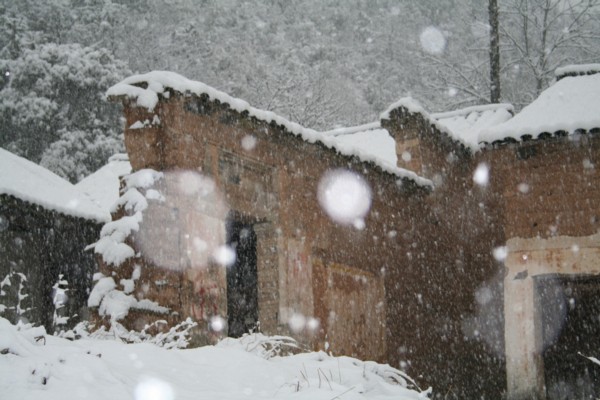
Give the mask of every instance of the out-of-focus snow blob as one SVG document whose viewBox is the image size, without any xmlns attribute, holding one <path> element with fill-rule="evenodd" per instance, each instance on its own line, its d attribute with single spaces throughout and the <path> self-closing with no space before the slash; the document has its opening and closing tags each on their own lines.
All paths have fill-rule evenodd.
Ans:
<svg viewBox="0 0 600 400">
<path fill-rule="evenodd" d="M 524 183 L 520 183 L 517 188 L 519 192 L 523 194 L 527 194 L 530 190 L 530 188 L 528 184 Z"/>
<path fill-rule="evenodd" d="M 508 251 L 506 246 L 500 246 L 495 248 L 494 248 L 492 253 L 495 260 L 502 262 L 505 260 L 508 254 Z"/>
<path fill-rule="evenodd" d="M 473 180 L 477 185 L 482 186 L 484 187 L 488 185 L 489 181 L 489 169 L 488 165 L 484 163 L 480 163 L 477 167 L 475 171 L 473 176 Z"/>
<path fill-rule="evenodd" d="M 294 313 L 288 320 L 288 324 L 293 333 L 299 333 L 305 328 L 306 324 L 306 319 L 304 315 L 298 313 Z"/>
<path fill-rule="evenodd" d="M 0 216 L 0 232 L 1 232 L 7 229 L 9 225 L 9 222 L 7 218 L 1 215 Z"/>
<path fill-rule="evenodd" d="M 450 97 L 454 97 L 458 94 L 458 90 L 456 88 L 452 87 L 451 86 L 448 90 L 448 96 Z"/>
<path fill-rule="evenodd" d="M 192 171 L 185 171 L 177 175 L 179 189 L 181 193 L 189 196 L 196 195 L 205 196 L 210 195 L 214 191 L 216 186 L 214 182 L 211 178 L 205 177 L 199 174 Z"/>
<path fill-rule="evenodd" d="M 353 223 L 354 228 L 358 230 L 363 230 L 366 226 L 365 220 L 361 218 L 357 218 Z"/>
<path fill-rule="evenodd" d="M 219 264 L 227 267 L 231 266 L 235 263 L 236 259 L 236 253 L 231 247 L 226 245 L 222 245 L 216 249 L 213 253 L 213 259 Z"/>
<path fill-rule="evenodd" d="M 154 378 L 147 378 L 141 382 L 137 385 L 134 392 L 134 396 L 135 400 L 175 400 L 175 394 L 173 389 L 170 384 L 161 380 Z"/>
<path fill-rule="evenodd" d="M 437 28 L 433 26 L 429 26 L 422 31 L 420 35 L 420 44 L 424 51 L 430 54 L 437 55 L 442 54 L 446 46 L 446 39 L 443 33 Z"/>
<path fill-rule="evenodd" d="M 489 303 L 493 298 L 493 294 L 490 288 L 485 286 L 476 291 L 475 294 L 475 298 L 477 302 L 481 305 L 484 305 Z"/>
<path fill-rule="evenodd" d="M 411 161 L 412 157 L 411 153 L 407 151 L 404 151 L 401 155 L 402 160 L 406 162 L 407 162 Z"/>
<path fill-rule="evenodd" d="M 245 151 L 249 151 L 253 150 L 256 146 L 257 142 L 257 140 L 254 136 L 250 135 L 247 135 L 242 138 L 241 143 L 242 147 Z"/>
<path fill-rule="evenodd" d="M 358 229 L 364 229 L 364 218 L 370 209 L 372 196 L 371 190 L 366 182 L 360 175 L 355 172 L 341 169 L 329 171 L 322 177 L 318 187 L 318 200 L 321 206 L 326 212 L 330 218 L 339 223 L 345 225 L 353 225 Z"/>
<path fill-rule="evenodd" d="M 174 270 L 190 268 L 205 269 L 214 261 L 227 265 L 227 250 L 222 249 L 226 241 L 226 227 L 225 223 L 229 210 L 225 197 L 211 178 L 194 171 L 165 172 L 159 180 L 136 173 L 137 185 L 142 195 L 135 198 L 140 200 L 134 205 L 147 204 L 136 218 L 140 226 L 132 226 L 131 231 L 139 230 L 135 237 L 136 243 L 145 258 L 151 260 L 155 266 Z"/>
<path fill-rule="evenodd" d="M 80 201 L 77 199 L 71 199 L 66 205 L 66 207 L 71 209 L 75 209 L 79 207 Z"/>
<path fill-rule="evenodd" d="M 313 317 L 310 318 L 309 317 L 306 323 L 306 327 L 312 332 L 315 332 L 319 327 L 320 325 L 319 320 Z"/>
<path fill-rule="evenodd" d="M 583 160 L 582 164 L 584 169 L 594 169 L 594 164 L 587 158 Z"/>
<path fill-rule="evenodd" d="M 215 332 L 219 332 L 223 331 L 226 325 L 226 323 L 225 319 L 219 316 L 215 316 L 210 319 L 210 326 L 211 330 Z"/>
</svg>

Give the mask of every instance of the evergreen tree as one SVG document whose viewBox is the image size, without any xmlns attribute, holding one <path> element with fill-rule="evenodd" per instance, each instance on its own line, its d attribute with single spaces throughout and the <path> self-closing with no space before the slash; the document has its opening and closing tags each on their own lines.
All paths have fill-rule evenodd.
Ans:
<svg viewBox="0 0 600 400">
<path fill-rule="evenodd" d="M 106 161 L 107 156 L 123 149 L 119 119 L 120 113 L 118 107 L 103 100 L 103 95 L 107 88 L 129 73 L 124 63 L 117 61 L 107 50 L 81 46 L 77 44 L 60 44 L 49 43 L 23 50 L 19 57 L 13 60 L 0 60 L 0 69 L 10 73 L 10 79 L 0 92 L 0 146 L 37 163 L 41 161 L 55 172 L 74 182 L 92 172 Z"/>
</svg>

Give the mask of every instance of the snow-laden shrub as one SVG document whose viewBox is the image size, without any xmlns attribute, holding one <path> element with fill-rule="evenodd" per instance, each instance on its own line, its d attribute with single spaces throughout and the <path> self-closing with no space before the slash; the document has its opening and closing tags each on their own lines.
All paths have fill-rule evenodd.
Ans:
<svg viewBox="0 0 600 400">
<path fill-rule="evenodd" d="M 260 356 L 267 359 L 279 356 L 287 356 L 309 351 L 302 346 L 293 338 L 285 336 L 266 336 L 261 333 L 248 333 L 239 338 L 226 338 L 217 343 L 217 347 L 231 347 L 240 348 L 246 351 Z"/>
<path fill-rule="evenodd" d="M 127 343 L 148 343 L 168 349 L 178 348 L 180 349 L 188 347 L 190 338 L 190 330 L 199 324 L 188 318 L 186 320 L 172 327 L 166 332 L 160 332 L 160 330 L 167 322 L 163 320 L 156 321 L 151 324 L 147 325 L 140 331 L 128 330 L 122 325 L 117 322 L 113 322 L 108 330 L 103 326 L 96 330 L 87 322 L 79 323 L 74 329 L 67 331 L 62 331 L 55 336 L 71 340 L 75 340 L 83 338 L 89 339 L 118 340 Z"/>
</svg>

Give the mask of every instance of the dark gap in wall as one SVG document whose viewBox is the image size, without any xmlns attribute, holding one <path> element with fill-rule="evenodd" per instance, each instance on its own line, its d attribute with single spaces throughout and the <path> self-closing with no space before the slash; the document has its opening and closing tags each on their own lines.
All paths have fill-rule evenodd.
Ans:
<svg viewBox="0 0 600 400">
<path fill-rule="evenodd" d="M 258 322 L 257 259 L 257 238 L 252 224 L 233 219 L 230 219 L 227 224 L 227 243 L 236 252 L 236 262 L 227 269 L 227 302 L 229 337 L 240 337 L 245 333 L 255 330 Z"/>
</svg>

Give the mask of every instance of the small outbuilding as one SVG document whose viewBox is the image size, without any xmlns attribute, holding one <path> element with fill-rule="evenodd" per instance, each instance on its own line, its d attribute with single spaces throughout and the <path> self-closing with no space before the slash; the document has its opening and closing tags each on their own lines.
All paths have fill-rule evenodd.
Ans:
<svg viewBox="0 0 600 400">
<path fill-rule="evenodd" d="M 44 326 L 49 333 L 72 327 L 79 321 L 87 319 L 87 303 L 92 277 L 96 267 L 93 253 L 84 251 L 86 246 L 96 240 L 102 225 L 110 219 L 110 215 L 69 182 L 40 166 L 0 148 L 0 315 L 14 323 L 22 321 Z"/>
</svg>

